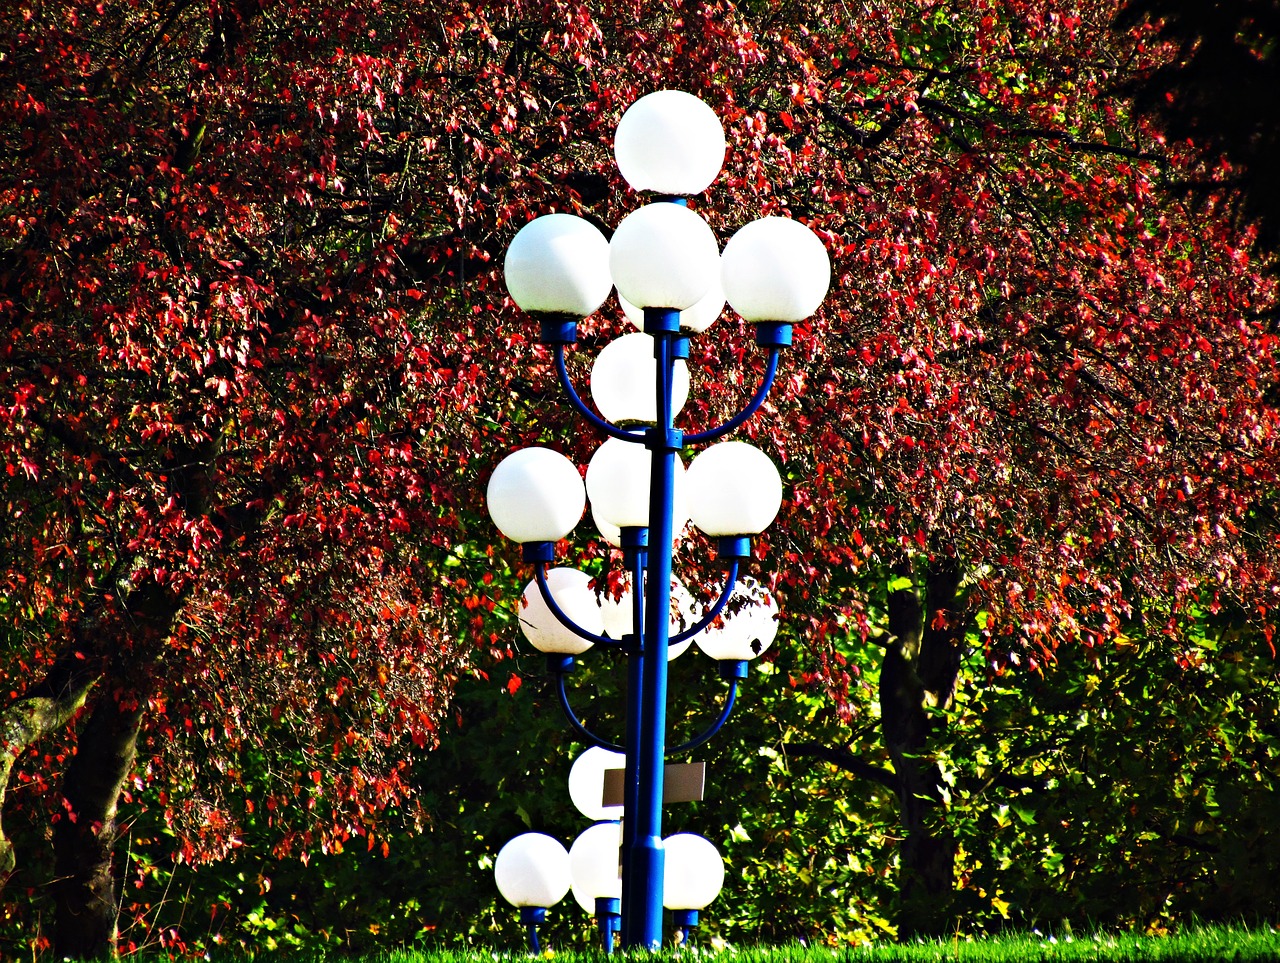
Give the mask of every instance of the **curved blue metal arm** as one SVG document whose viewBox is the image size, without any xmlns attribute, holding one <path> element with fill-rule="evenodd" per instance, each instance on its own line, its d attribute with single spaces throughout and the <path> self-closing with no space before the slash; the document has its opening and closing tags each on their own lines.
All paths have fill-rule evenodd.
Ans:
<svg viewBox="0 0 1280 963">
<path fill-rule="evenodd" d="M 594 634 L 583 629 L 570 619 L 558 605 L 553 596 L 546 581 L 546 569 L 545 564 L 540 564 L 535 567 L 535 578 L 541 595 L 550 610 L 557 620 L 574 634 L 587 641 L 607 647 L 619 648 L 621 643 L 606 636 Z"/>
<path fill-rule="evenodd" d="M 689 640 L 708 627 L 722 611 L 725 607 L 736 585 L 739 566 L 739 560 L 735 557 L 731 562 L 726 577 L 725 585 L 713 608 L 699 621 L 692 627 L 670 637 L 669 644 L 676 644 Z"/>
<path fill-rule="evenodd" d="M 557 344 L 553 350 L 558 378 L 572 406 L 595 427 L 613 437 L 635 442 L 643 441 L 643 437 L 638 433 L 623 429 L 602 418 L 587 407 L 578 394 L 570 379 L 565 361 L 564 344 Z"/>
<path fill-rule="evenodd" d="M 573 730 L 590 745 L 597 746 L 616 752 L 625 752 L 625 747 L 606 741 L 589 730 L 580 720 L 570 705 L 565 684 L 566 672 L 555 672 L 557 697 L 562 711 Z"/>
<path fill-rule="evenodd" d="M 734 707 L 739 680 L 735 677 L 731 681 L 724 705 L 719 716 L 709 728 L 692 739 L 669 749 L 669 753 L 682 753 L 698 748 L 715 736 L 726 723 Z"/>
<path fill-rule="evenodd" d="M 685 435 L 684 444 L 694 444 L 715 440 L 734 430 L 746 422 L 761 406 L 767 397 L 775 380 L 780 358 L 780 348 L 775 346 L 769 348 L 769 354 L 763 379 L 749 403 L 741 412 L 719 427 L 700 432 Z"/>
</svg>

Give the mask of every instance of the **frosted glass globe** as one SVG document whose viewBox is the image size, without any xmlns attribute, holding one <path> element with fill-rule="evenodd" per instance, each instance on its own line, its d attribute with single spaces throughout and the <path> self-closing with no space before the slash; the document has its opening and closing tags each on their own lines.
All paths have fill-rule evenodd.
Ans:
<svg viewBox="0 0 1280 963">
<path fill-rule="evenodd" d="M 594 505 L 590 506 L 590 511 L 592 519 L 601 537 L 611 545 L 618 548 L 622 547 L 620 528 L 604 519 L 598 513 Z"/>
<path fill-rule="evenodd" d="M 723 126 L 712 108 L 693 95 L 677 90 L 661 90 L 640 98 L 626 110 L 617 127 L 615 138 L 615 159 L 620 172 L 636 191 L 654 191 L 675 196 L 701 193 L 714 181 L 723 164 L 726 148 Z"/>
<path fill-rule="evenodd" d="M 600 606 L 605 634 L 614 639 L 620 639 L 634 632 L 634 623 L 630 573 L 624 573 L 620 581 L 621 595 L 616 599 L 608 589 L 600 595 Z M 685 586 L 673 576 L 671 580 L 669 634 L 673 635 L 690 627 L 697 622 L 698 603 Z M 668 647 L 668 661 L 673 660 L 686 651 L 694 640 L 690 639 Z"/>
<path fill-rule="evenodd" d="M 572 880 L 572 891 L 575 899 L 588 915 L 594 916 L 596 912 L 595 902 L 597 898 L 620 898 L 622 886 L 620 870 L 620 825 L 616 822 L 599 822 L 585 829 L 572 843 L 569 852 Z"/>
<path fill-rule="evenodd" d="M 752 577 L 743 577 L 736 582 L 729 601 L 712 625 L 694 637 L 698 647 L 709 657 L 718 660 L 749 661 L 762 653 L 770 646 L 777 634 L 779 609 L 774 595 Z"/>
<path fill-rule="evenodd" d="M 572 655 L 586 651 L 592 644 L 569 630 L 552 614 L 535 579 L 529 583 L 523 593 L 519 615 L 520 628 L 527 640 L 539 651 Z M 548 589 L 562 612 L 572 621 L 586 631 L 598 635 L 604 632 L 599 603 L 588 574 L 572 568 L 553 568 L 546 573 Z"/>
<path fill-rule="evenodd" d="M 594 746 L 585 750 L 573 763 L 568 780 L 569 793 L 574 806 L 587 818 L 593 821 L 620 819 L 622 815 L 622 806 L 604 806 L 602 802 L 605 770 L 625 768 L 625 754 Z"/>
<path fill-rule="evenodd" d="M 719 266 L 717 241 L 711 229 L 698 214 L 676 203 L 661 202 L 644 206 L 632 212 L 619 224 L 609 244 L 609 270 L 619 293 L 637 307 L 663 307 L 682 311 L 697 303 L 710 289 L 713 276 Z"/>
<path fill-rule="evenodd" d="M 824 300 L 830 281 L 830 261 L 824 244 L 807 226 L 788 218 L 773 216 L 752 221 L 736 232 L 725 247 L 721 261 L 721 281 L 727 300 L 737 313 L 750 322 L 766 321 L 797 322 L 809 317 Z"/>
<path fill-rule="evenodd" d="M 700 300 L 690 307 L 680 312 L 679 321 L 681 329 L 695 333 L 702 333 L 723 314 L 726 301 L 720 280 L 719 270 L 712 277 L 709 289 Z M 639 330 L 644 331 L 644 316 L 643 309 L 634 305 L 619 293 L 619 302 L 628 321 Z"/>
<path fill-rule="evenodd" d="M 544 834 L 527 833 L 516 837 L 506 843 L 499 852 L 494 865 L 495 880 L 502 897 L 517 907 L 550 907 L 564 897 L 571 885 L 571 874 L 569 854 L 558 840 Z"/>
<path fill-rule="evenodd" d="M 648 527 L 652 454 L 640 443 L 610 437 L 594 453 L 588 465 L 586 476 L 586 488 L 595 516 L 618 527 Z M 678 454 L 675 459 L 675 476 L 673 502 L 677 510 L 672 516 L 681 521 L 687 497 L 684 466 Z"/>
<path fill-rule="evenodd" d="M 487 488 L 486 502 L 491 519 L 504 536 L 516 542 L 556 541 L 564 537 L 576 526 L 585 506 L 585 490 L 576 466 L 562 454 L 547 448 L 531 447 L 516 451 L 502 460 L 492 473 Z"/>
<path fill-rule="evenodd" d="M 695 457 L 687 473 L 690 517 L 695 526 L 710 537 L 757 534 L 769 526 L 777 515 L 782 500 L 782 482 L 776 467 L 766 454 L 746 442 L 730 441 L 712 445 Z"/>
<path fill-rule="evenodd" d="M 652 336 L 641 333 L 630 333 L 614 339 L 601 350 L 591 370 L 590 387 L 592 397 L 601 414 L 615 424 L 630 422 L 657 423 L 657 409 L 655 384 L 657 367 Z M 687 363 L 677 359 L 673 367 L 672 384 L 672 416 L 682 409 L 688 397 L 690 381 Z"/>
<path fill-rule="evenodd" d="M 588 221 L 570 214 L 554 213 L 536 218 L 520 229 L 507 249 L 504 261 L 504 277 L 508 292 L 518 306 L 526 312 L 561 313 L 584 318 L 597 310 L 610 294 L 613 285 L 608 266 L 609 249 L 607 241 L 598 229 Z"/>
<path fill-rule="evenodd" d="M 725 872 L 723 860 L 713 843 L 699 835 L 682 833 L 665 838 L 662 843 L 665 855 L 663 903 L 666 908 L 676 910 L 699 910 L 707 906 L 718 896 L 723 885 Z"/>
</svg>

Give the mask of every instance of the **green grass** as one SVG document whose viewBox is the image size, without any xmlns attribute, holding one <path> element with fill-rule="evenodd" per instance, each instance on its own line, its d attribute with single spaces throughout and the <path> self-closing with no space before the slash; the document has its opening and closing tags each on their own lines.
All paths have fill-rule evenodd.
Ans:
<svg viewBox="0 0 1280 963">
<path fill-rule="evenodd" d="M 1038 933 L 971 940 L 965 938 L 903 944 L 884 943 L 858 947 L 727 947 L 719 950 L 696 944 L 686 951 L 668 951 L 658 954 L 617 954 L 613 959 L 621 961 L 636 958 L 677 960 L 690 963 L 703 960 L 724 963 L 1164 963 L 1223 963 L 1254 961 L 1280 961 L 1280 929 L 1222 926 L 1197 929 L 1170 936 L 1112 935 L 1042 935 Z M 213 955 L 211 963 L 242 963 L 249 959 L 298 963 L 516 963 L 531 959 L 527 953 L 505 949 L 492 952 L 390 951 L 359 957 L 346 957 L 335 954 L 268 953 L 255 957 Z M 603 955 L 577 951 L 549 952 L 544 957 L 557 963 L 601 963 Z"/>
</svg>

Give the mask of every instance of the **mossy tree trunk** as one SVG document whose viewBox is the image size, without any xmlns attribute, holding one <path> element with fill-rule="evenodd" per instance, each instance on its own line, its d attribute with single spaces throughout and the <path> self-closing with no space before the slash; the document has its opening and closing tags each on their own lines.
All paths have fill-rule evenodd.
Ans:
<svg viewBox="0 0 1280 963">
<path fill-rule="evenodd" d="M 51 668 L 46 677 L 0 710 L 0 810 L 6 796 L 15 763 L 22 753 L 42 738 L 65 728 L 83 705 L 97 677 L 97 670 L 84 656 L 83 651 L 70 651 Z M 15 854 L 13 845 L 0 824 L 0 889 L 15 869 Z"/>
<path fill-rule="evenodd" d="M 62 810 L 54 814 L 55 912 L 54 949 L 57 958 L 88 959 L 115 956 L 118 899 L 114 887 L 113 854 L 117 835 L 116 814 L 120 795 L 133 768 L 149 687 L 165 641 L 185 597 L 147 579 L 140 586 L 121 581 L 120 589 L 83 616 L 45 677 L 0 709 L 0 807 L 17 759 L 31 746 L 72 726 L 86 705 L 90 706 L 76 736 L 76 749 L 62 776 Z M 14 871 L 15 855 L 12 843 L 0 831 L 0 885 Z"/>
</svg>

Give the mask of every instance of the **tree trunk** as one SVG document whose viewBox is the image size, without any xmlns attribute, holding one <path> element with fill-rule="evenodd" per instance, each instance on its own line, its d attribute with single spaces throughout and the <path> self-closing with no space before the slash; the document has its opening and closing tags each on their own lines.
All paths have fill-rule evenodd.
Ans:
<svg viewBox="0 0 1280 963">
<path fill-rule="evenodd" d="M 42 737 L 60 730 L 68 724 L 83 704 L 97 676 L 97 668 L 77 648 L 58 660 L 51 668 L 45 678 L 0 710 L 0 809 L 2 809 L 14 765 L 19 755 Z M 15 869 L 15 857 L 12 844 L 0 825 L 0 890 Z"/>
<path fill-rule="evenodd" d="M 58 814 L 53 836 L 55 875 L 52 890 L 55 904 L 54 951 L 58 958 L 86 959 L 115 957 L 118 905 L 114 881 L 113 853 L 117 835 L 116 817 L 119 798 L 135 762 L 137 741 L 162 641 L 167 637 L 184 598 L 151 581 L 131 589 L 122 617 L 109 626 L 100 625 L 99 648 L 111 652 L 89 716 L 78 735 L 76 752 L 65 769 L 63 780 L 63 811 Z"/>
<path fill-rule="evenodd" d="M 916 587 L 892 591 L 887 602 L 891 640 L 886 649 L 880 677 L 881 730 L 894 767 L 905 836 L 900 854 L 900 907 L 898 922 L 899 939 L 944 933 L 952 922 L 951 900 L 956 845 L 953 836 L 940 822 L 943 797 L 941 771 L 929 754 L 930 708 L 948 708 L 954 696 L 963 649 L 963 624 L 956 597 L 960 581 L 959 567 L 943 559 L 933 561 L 916 581 L 924 583 L 924 604 Z"/>
<path fill-rule="evenodd" d="M 63 783 L 64 810 L 54 829 L 55 872 L 54 893 L 56 907 L 54 949 L 57 958 L 85 959 L 111 957 L 115 954 L 118 904 L 114 885 L 113 854 L 117 834 L 116 821 L 118 799 L 135 761 L 137 739 L 143 713 L 143 703 L 132 694 L 104 689 L 99 693 L 90 716 L 78 740 L 76 754 L 67 768 Z"/>
</svg>

